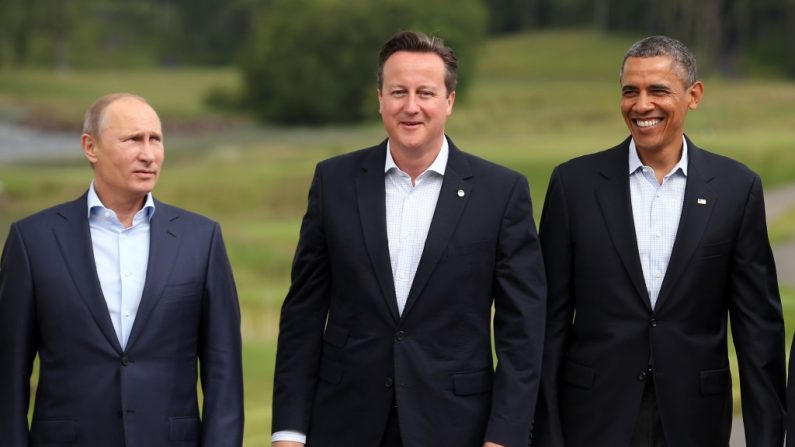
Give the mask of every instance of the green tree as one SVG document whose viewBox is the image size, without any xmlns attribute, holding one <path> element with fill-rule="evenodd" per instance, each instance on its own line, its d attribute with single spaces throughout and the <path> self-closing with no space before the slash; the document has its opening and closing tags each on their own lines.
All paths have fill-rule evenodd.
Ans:
<svg viewBox="0 0 795 447">
<path fill-rule="evenodd" d="M 357 122 L 374 112 L 375 76 L 378 49 L 392 34 L 402 29 L 414 29 L 445 38 L 464 62 L 460 76 L 464 79 L 474 65 L 473 46 L 485 32 L 484 10 L 478 0 L 427 0 L 415 6 L 396 0 L 373 2 L 366 0 L 275 0 L 264 12 L 264 19 L 257 25 L 250 53 L 243 60 L 244 96 L 246 103 L 263 121 L 293 124 L 308 124 Z"/>
</svg>

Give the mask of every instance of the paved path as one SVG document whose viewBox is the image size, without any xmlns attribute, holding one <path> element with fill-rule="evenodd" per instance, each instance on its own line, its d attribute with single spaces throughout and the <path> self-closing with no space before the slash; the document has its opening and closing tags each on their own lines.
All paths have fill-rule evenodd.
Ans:
<svg viewBox="0 0 795 447">
<path fill-rule="evenodd" d="M 793 184 L 771 190 L 765 194 L 766 210 L 768 222 L 772 221 L 784 214 L 795 207 L 795 184 Z M 776 264 L 779 283 L 784 284 L 788 286 L 795 287 L 795 241 L 790 241 L 773 248 Z M 733 423 L 730 447 L 745 447 L 745 440 L 741 417 L 738 414 Z M 788 347 L 788 340 L 786 344 Z"/>
</svg>

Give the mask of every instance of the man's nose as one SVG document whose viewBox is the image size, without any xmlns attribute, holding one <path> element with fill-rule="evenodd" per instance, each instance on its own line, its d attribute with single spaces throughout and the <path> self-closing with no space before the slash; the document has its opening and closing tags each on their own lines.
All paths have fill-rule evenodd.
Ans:
<svg viewBox="0 0 795 447">
<path fill-rule="evenodd" d="M 155 150 L 152 143 L 149 139 L 145 139 L 141 145 L 138 156 L 140 160 L 144 161 L 148 164 L 153 162 L 155 158 L 154 154 Z"/>
<path fill-rule="evenodd" d="M 635 107 L 636 111 L 640 111 L 643 112 L 648 111 L 654 108 L 654 104 L 652 98 L 646 92 L 641 92 L 638 96 L 634 107 Z"/>
<path fill-rule="evenodd" d="M 405 108 L 408 113 L 417 113 L 419 110 L 419 105 L 418 100 L 416 95 L 412 94 L 411 94 L 409 95 L 408 95 L 406 104 Z"/>
</svg>

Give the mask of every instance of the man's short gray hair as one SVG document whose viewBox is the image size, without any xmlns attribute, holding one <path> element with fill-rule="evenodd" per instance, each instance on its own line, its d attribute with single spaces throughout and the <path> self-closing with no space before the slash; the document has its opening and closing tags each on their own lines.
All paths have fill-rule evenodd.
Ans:
<svg viewBox="0 0 795 447">
<path fill-rule="evenodd" d="M 104 113 L 108 106 L 119 99 L 126 98 L 131 98 L 136 99 L 148 105 L 148 100 L 140 96 L 128 93 L 112 93 L 103 96 L 96 100 L 88 109 L 85 114 L 83 124 L 83 133 L 98 136 L 102 128 L 102 121 L 104 117 Z"/>
<path fill-rule="evenodd" d="M 683 43 L 673 38 L 666 36 L 649 36 L 633 44 L 624 56 L 620 70 L 620 79 L 622 79 L 624 67 L 627 59 L 631 57 L 645 58 L 661 56 L 670 57 L 673 61 L 679 72 L 679 76 L 686 88 L 697 82 L 697 69 L 695 56 Z"/>
</svg>

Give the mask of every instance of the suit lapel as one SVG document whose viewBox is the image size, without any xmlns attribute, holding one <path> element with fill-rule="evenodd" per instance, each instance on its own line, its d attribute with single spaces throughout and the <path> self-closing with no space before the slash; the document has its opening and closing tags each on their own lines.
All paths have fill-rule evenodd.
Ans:
<svg viewBox="0 0 795 447">
<path fill-rule="evenodd" d="M 633 216 L 629 189 L 628 158 L 629 138 L 626 141 L 608 153 L 610 157 L 600 169 L 600 174 L 605 181 L 601 188 L 597 189 L 596 194 L 610 237 L 629 276 L 636 290 L 647 308 L 651 310 L 649 297 L 641 267 Z"/>
<path fill-rule="evenodd" d="M 126 348 L 128 353 L 138 339 L 153 310 L 159 301 L 170 276 L 175 262 L 178 256 L 180 240 L 177 224 L 179 216 L 175 209 L 155 200 L 155 212 L 152 216 L 150 223 L 150 244 L 146 277 L 141 299 Z"/>
<path fill-rule="evenodd" d="M 664 303 L 683 273 L 700 241 L 718 198 L 717 194 L 708 184 L 715 176 L 709 172 L 709 168 L 703 160 L 703 152 L 688 140 L 688 176 L 681 216 L 672 252 L 658 298 L 656 308 L 658 309 Z"/>
<path fill-rule="evenodd" d="M 386 140 L 380 145 L 374 148 L 366 155 L 362 167 L 362 172 L 356 179 L 356 190 L 359 214 L 366 247 L 386 305 L 395 321 L 399 320 L 399 314 L 391 267 L 387 233 L 385 196 L 384 167 L 386 156 Z"/>
<path fill-rule="evenodd" d="M 469 199 L 472 189 L 472 185 L 469 181 L 472 175 L 469 163 L 449 139 L 449 158 L 437 203 L 419 264 L 412 283 L 402 317 L 405 318 L 418 298 L 445 250 L 449 240 L 458 224 L 462 213 Z M 463 190 L 463 195 L 458 192 Z"/>
<path fill-rule="evenodd" d="M 82 196 L 58 210 L 58 214 L 63 220 L 54 225 L 53 230 L 56 241 L 67 268 L 77 290 L 103 335 L 107 338 L 108 342 L 121 354 L 122 350 L 111 320 L 108 308 L 100 285 L 95 262 L 88 219 L 87 195 Z"/>
</svg>

